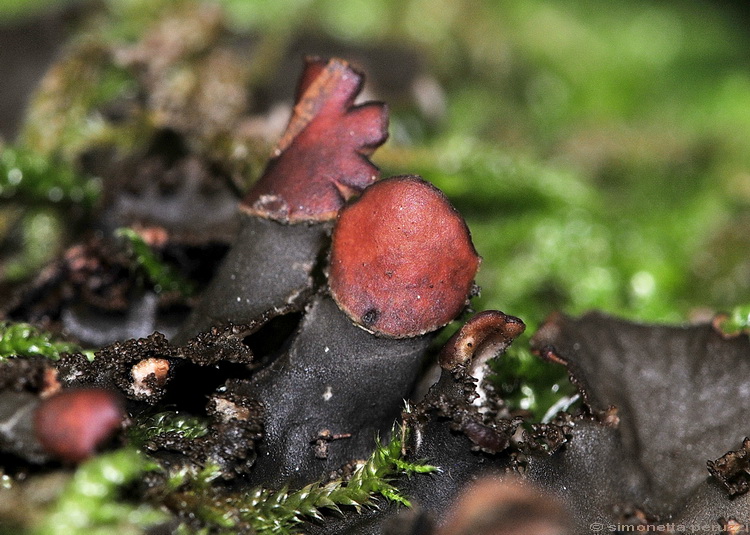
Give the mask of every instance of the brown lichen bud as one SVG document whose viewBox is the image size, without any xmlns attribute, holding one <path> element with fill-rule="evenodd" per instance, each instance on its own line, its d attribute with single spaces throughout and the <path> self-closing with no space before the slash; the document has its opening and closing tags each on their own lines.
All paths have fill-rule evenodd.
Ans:
<svg viewBox="0 0 750 535">
<path fill-rule="evenodd" d="M 511 477 L 499 477 L 487 476 L 469 485 L 461 494 L 447 515 L 447 520 L 435 535 L 570 535 L 572 523 L 569 514 L 555 498 L 532 485 Z"/>
<path fill-rule="evenodd" d="M 34 412 L 34 426 L 36 437 L 47 452 L 57 458 L 69 462 L 80 462 L 93 455 L 98 447 L 108 440 L 121 425 L 125 415 L 121 397 L 115 392 L 98 388 L 86 388 L 65 390 L 42 401 Z"/>
<path fill-rule="evenodd" d="M 358 200 L 341 211 L 333 232 L 329 279 L 331 294 L 341 309 L 359 325 L 370 331 L 387 337 L 402 338 L 424 334 L 446 325 L 464 309 L 472 292 L 474 280 L 480 261 L 472 243 L 469 231 L 463 219 L 440 190 L 416 176 L 400 176 L 383 180 L 369 187 Z"/>
<path fill-rule="evenodd" d="M 170 367 L 169 360 L 158 358 L 147 358 L 136 363 L 131 370 L 131 377 L 133 378 L 132 389 L 132 393 L 140 399 L 154 395 L 156 387 L 158 389 L 165 385 L 167 380 Z"/>
<path fill-rule="evenodd" d="M 58 377 L 58 369 L 51 367 L 44 369 L 42 383 L 39 394 L 44 399 L 54 395 L 61 391 L 62 387 Z"/>
<path fill-rule="evenodd" d="M 446 343 L 439 354 L 439 363 L 442 368 L 451 370 L 460 365 L 467 365 L 471 362 L 475 365 L 481 364 L 506 349 L 515 338 L 524 332 L 526 326 L 520 319 L 495 310 L 479 312 L 463 325 Z"/>
</svg>

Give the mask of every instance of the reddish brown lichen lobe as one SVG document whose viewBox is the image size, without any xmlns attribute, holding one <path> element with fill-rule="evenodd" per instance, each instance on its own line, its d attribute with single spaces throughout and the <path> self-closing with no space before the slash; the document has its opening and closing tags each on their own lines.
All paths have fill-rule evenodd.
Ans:
<svg viewBox="0 0 750 535">
<path fill-rule="evenodd" d="M 472 291 L 474 278 L 480 262 L 463 219 L 438 189 L 416 176 L 400 176 L 383 180 L 367 189 L 360 199 L 342 210 L 333 232 L 329 281 L 331 293 L 341 309 L 362 327 L 384 336 L 399 338 L 421 335 L 443 326 L 455 318 L 466 306 Z"/>
<path fill-rule="evenodd" d="M 296 105 L 284 135 L 280 140 L 263 175 L 243 200 L 242 207 L 247 213 L 288 223 L 332 220 L 346 201 L 359 193 L 379 176 L 378 169 L 366 158 L 387 139 L 388 112 L 385 104 L 372 102 L 354 106 L 354 100 L 361 90 L 364 76 L 342 60 L 308 59 L 299 85 Z"/>
</svg>

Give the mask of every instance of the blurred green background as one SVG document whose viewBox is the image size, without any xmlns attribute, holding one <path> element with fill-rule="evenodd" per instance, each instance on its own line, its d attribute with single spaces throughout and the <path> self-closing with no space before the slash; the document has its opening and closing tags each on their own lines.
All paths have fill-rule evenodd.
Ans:
<svg viewBox="0 0 750 535">
<path fill-rule="evenodd" d="M 268 80 L 295 80 L 303 52 L 322 52 L 355 60 L 368 70 L 368 96 L 386 100 L 391 107 L 391 140 L 373 157 L 385 175 L 417 173 L 442 188 L 466 218 L 483 261 L 478 281 L 483 293 L 473 302 L 476 309 L 496 308 L 524 319 L 532 332 L 552 310 L 575 314 L 596 308 L 637 320 L 683 322 L 750 303 L 750 70 L 748 18 L 743 2 L 652 1 L 626 0 L 568 2 L 545 0 L 476 1 L 422 0 L 379 1 L 227 0 L 219 2 L 230 32 L 247 38 L 249 79 L 260 109 L 275 85 Z M 77 128 L 88 129 L 96 106 L 128 85 L 115 75 L 102 78 L 111 84 L 71 111 L 74 135 L 45 143 L 28 132 L 46 131 L 38 116 L 29 116 L 17 142 L 6 138 L 5 191 L 4 221 L 26 221 L 20 243 L 4 261 L 0 273 L 7 280 L 24 280 L 60 249 L 38 243 L 65 242 L 64 219 L 54 205 L 62 198 L 83 204 L 97 189 L 85 180 L 75 184 Z M 98 15 L 99 30 L 87 34 L 113 42 L 136 42 L 164 12 L 193 2 L 106 1 L 86 7 Z M 50 197 L 48 183 L 41 194 L 19 197 L 10 174 L 20 155 L 38 159 L 40 182 L 58 175 L 68 180 L 62 194 Z M 5 0 L 0 6 L 3 24 L 10 26 L 51 11 L 73 11 L 85 4 L 27 0 Z M 519 369 L 532 364 L 522 343 L 511 355 Z M 65 19 L 65 37 L 74 36 L 76 26 Z"/>
</svg>

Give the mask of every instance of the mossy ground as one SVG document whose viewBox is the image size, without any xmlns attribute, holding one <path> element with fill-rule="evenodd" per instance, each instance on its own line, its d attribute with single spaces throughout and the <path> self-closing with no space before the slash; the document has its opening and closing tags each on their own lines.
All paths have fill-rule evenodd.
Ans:
<svg viewBox="0 0 750 535">
<path fill-rule="evenodd" d="M 368 72 L 391 109 L 391 140 L 373 158 L 385 175 L 417 172 L 443 190 L 466 218 L 483 261 L 478 281 L 483 293 L 472 303 L 476 310 L 495 308 L 523 318 L 530 334 L 555 309 L 574 315 L 595 308 L 642 321 L 683 322 L 750 303 L 750 64 L 745 57 L 750 36 L 743 24 L 748 16 L 739 3 L 654 2 L 625 0 L 567 3 L 548 0 L 487 1 L 281 1 L 227 0 L 220 2 L 232 30 L 252 34 L 257 41 L 248 82 L 260 88 L 278 65 L 294 71 L 299 61 L 287 54 L 293 43 L 320 46 L 339 55 L 367 55 L 373 64 L 417 58 L 418 76 L 389 83 Z M 76 158 L 87 144 L 105 142 L 130 148 L 148 127 L 148 120 L 106 131 L 94 108 L 132 88 L 123 72 L 93 63 L 69 93 L 77 96 L 67 108 L 44 106 L 37 99 L 19 138 L 0 146 L 0 276 L 3 290 L 31 277 L 66 246 L 84 224 L 100 189 L 95 177 L 76 175 Z M 515 404 L 540 416 L 569 389 L 561 372 L 535 360 L 522 340 L 498 367 L 500 385 Z M 89 39 L 134 41 L 169 2 L 118 1 L 106 2 L 107 24 Z M 7 19 L 51 6 L 52 2 L 18 0 L 4 4 L 0 14 Z M 732 328 L 747 327 L 747 314 L 738 309 Z"/>
</svg>

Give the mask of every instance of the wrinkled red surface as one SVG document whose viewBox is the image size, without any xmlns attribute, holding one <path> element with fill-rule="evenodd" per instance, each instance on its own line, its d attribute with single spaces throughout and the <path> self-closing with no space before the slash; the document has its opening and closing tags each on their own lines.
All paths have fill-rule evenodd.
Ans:
<svg viewBox="0 0 750 535">
<path fill-rule="evenodd" d="M 385 104 L 372 102 L 354 106 L 354 100 L 362 88 L 363 76 L 343 60 L 334 59 L 327 61 L 309 60 L 300 81 L 298 95 L 292 118 L 263 175 L 243 200 L 243 208 L 250 213 L 285 222 L 322 221 L 334 218 L 346 200 L 359 193 L 379 177 L 378 168 L 366 158 L 387 139 L 388 112 Z"/>
<path fill-rule="evenodd" d="M 367 329 L 385 336 L 400 338 L 420 335 L 445 325 L 457 316 L 467 304 L 480 260 L 472 244 L 469 232 L 462 218 L 438 189 L 418 177 L 402 176 L 383 180 L 368 188 L 358 200 L 342 210 L 333 232 L 329 283 L 332 294 L 341 309 L 356 322 Z"/>
<path fill-rule="evenodd" d="M 93 455 L 97 447 L 107 440 L 119 427 L 125 415 L 120 397 L 116 393 L 103 389 L 90 388 L 66 390 L 43 401 L 35 412 L 34 421 L 36 436 L 46 451 L 62 461 L 79 462 Z"/>
</svg>

